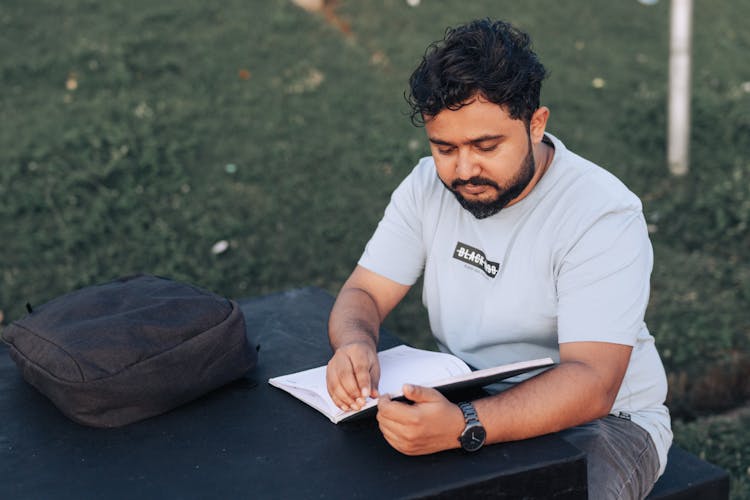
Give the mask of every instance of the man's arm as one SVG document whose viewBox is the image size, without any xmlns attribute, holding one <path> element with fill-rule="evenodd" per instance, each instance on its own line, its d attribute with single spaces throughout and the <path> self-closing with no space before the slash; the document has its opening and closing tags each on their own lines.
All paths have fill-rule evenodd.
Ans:
<svg viewBox="0 0 750 500">
<path fill-rule="evenodd" d="M 474 402 L 480 420 L 487 432 L 487 443 L 493 443 L 523 439 L 554 432 L 590 421 L 608 414 L 614 402 L 629 362 L 631 346 L 600 342 L 572 342 L 559 345 L 561 361 L 559 365 L 500 394 L 478 400 Z M 416 403 L 412 405 L 391 401 L 385 397 L 380 398 L 378 420 L 384 436 L 393 447 L 407 455 L 419 455 L 459 447 L 458 437 L 463 429 L 464 422 L 461 410 L 435 390 L 422 387 L 406 386 L 405 396 Z"/>
<path fill-rule="evenodd" d="M 409 290 L 410 286 L 402 285 L 358 265 L 340 290 L 329 319 L 329 338 L 334 354 L 328 364 L 326 375 L 328 390 L 334 403 L 342 409 L 360 409 L 368 396 L 377 397 L 377 388 L 380 374 L 377 353 L 377 347 L 379 327 L 384 319 Z"/>
</svg>

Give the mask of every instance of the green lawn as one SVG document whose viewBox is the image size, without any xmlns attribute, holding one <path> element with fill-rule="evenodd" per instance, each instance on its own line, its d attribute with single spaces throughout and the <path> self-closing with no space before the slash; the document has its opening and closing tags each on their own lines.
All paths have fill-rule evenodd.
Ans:
<svg viewBox="0 0 750 500">
<path fill-rule="evenodd" d="M 403 96 L 408 76 L 429 42 L 441 37 L 444 28 L 476 17 L 502 17 L 529 31 L 550 74 L 542 98 L 552 111 L 549 129 L 572 149 L 618 174 L 643 200 L 655 250 L 652 299 L 647 319 L 671 377 L 669 405 L 677 420 L 677 442 L 733 471 L 733 498 L 750 498 L 747 420 L 729 416 L 716 425 L 715 415 L 747 404 L 750 393 L 750 122 L 750 31 L 746 27 L 750 4 L 741 0 L 704 0 L 695 4 L 691 173 L 683 179 L 670 178 L 665 163 L 665 129 L 669 1 L 649 7 L 636 2 L 570 1 L 425 0 L 413 8 L 403 0 L 364 2 L 339 0 L 334 16 L 310 15 L 285 0 L 127 2 L 127 7 L 89 0 L 7 0 L 0 4 L 0 312 L 6 323 L 22 315 L 25 302 L 40 303 L 69 290 L 134 272 L 148 272 L 190 281 L 232 297 L 247 297 L 312 284 L 335 293 L 354 265 L 396 185 L 428 150 L 423 131 L 410 125 Z M 388 321 L 389 328 L 415 345 L 432 346 L 417 286 Z M 229 245 L 218 255 L 211 250 L 221 240 Z"/>
</svg>

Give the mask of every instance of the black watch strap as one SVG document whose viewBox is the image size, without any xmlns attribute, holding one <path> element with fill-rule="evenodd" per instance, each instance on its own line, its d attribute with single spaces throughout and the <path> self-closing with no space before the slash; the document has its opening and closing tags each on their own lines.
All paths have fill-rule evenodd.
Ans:
<svg viewBox="0 0 750 500">
<path fill-rule="evenodd" d="M 471 402 L 462 402 L 457 406 L 462 410 L 466 424 L 473 423 L 479 423 L 478 415 L 475 408 Z"/>
<path fill-rule="evenodd" d="M 479 450 L 484 444 L 486 437 L 486 432 L 479 419 L 475 408 L 471 402 L 463 402 L 458 405 L 462 412 L 465 420 L 465 427 L 458 439 L 463 449 L 471 452 Z"/>
</svg>

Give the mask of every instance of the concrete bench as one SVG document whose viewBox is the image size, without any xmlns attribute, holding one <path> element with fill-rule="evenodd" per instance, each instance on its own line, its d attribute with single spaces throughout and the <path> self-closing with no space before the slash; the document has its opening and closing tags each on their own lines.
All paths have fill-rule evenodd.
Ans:
<svg viewBox="0 0 750 500">
<path fill-rule="evenodd" d="M 667 468 L 655 485 L 647 500 L 686 500 L 690 499 L 711 500 L 725 500 L 729 498 L 729 476 L 727 472 L 719 467 L 704 461 L 692 454 L 673 444 L 669 452 Z"/>
</svg>

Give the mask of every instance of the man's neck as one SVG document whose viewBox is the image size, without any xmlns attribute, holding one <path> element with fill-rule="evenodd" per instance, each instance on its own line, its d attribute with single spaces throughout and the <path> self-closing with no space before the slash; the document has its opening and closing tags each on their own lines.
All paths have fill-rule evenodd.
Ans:
<svg viewBox="0 0 750 500">
<path fill-rule="evenodd" d="M 540 143 L 535 147 L 534 156 L 536 163 L 536 172 L 532 183 L 535 184 L 542 178 L 549 168 L 554 158 L 555 150 L 554 145 L 546 135 L 545 135 Z"/>
</svg>

